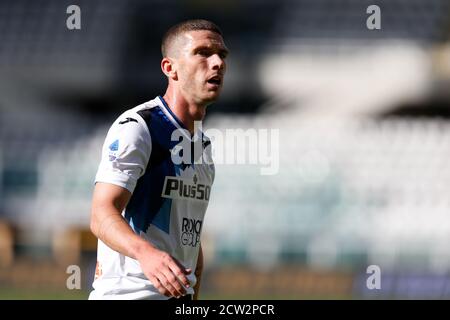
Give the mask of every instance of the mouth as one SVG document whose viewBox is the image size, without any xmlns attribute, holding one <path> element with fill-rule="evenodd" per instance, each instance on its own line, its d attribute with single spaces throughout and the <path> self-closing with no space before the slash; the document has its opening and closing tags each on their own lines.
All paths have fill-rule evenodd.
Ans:
<svg viewBox="0 0 450 320">
<path fill-rule="evenodd" d="M 222 84 L 222 79 L 221 77 L 217 75 L 217 76 L 212 77 L 207 80 L 207 83 L 212 85 L 219 86 Z"/>
</svg>

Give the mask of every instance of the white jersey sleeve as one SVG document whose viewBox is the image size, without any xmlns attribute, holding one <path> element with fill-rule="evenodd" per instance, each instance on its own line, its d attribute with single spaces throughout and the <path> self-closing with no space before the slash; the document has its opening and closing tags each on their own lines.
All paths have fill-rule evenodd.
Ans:
<svg viewBox="0 0 450 320">
<path fill-rule="evenodd" d="M 110 183 L 125 188 L 133 193 L 138 180 L 144 173 L 150 157 L 152 146 L 150 133 L 145 122 L 141 116 L 134 112 L 124 112 L 112 125 L 107 134 L 102 150 L 102 155 L 100 164 L 95 178 L 95 182 L 103 182 Z"/>
</svg>

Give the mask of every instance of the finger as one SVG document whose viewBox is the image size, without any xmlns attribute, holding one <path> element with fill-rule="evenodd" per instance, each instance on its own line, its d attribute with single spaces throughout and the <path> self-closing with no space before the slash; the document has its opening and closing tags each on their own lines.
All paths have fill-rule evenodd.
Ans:
<svg viewBox="0 0 450 320">
<path fill-rule="evenodd" d="M 179 268 L 181 267 L 175 262 L 177 261 L 174 261 L 170 263 L 169 262 L 168 266 L 172 272 L 179 280 L 185 287 L 189 288 L 190 284 L 189 280 L 187 279 L 186 274 L 189 274 L 191 272 L 187 273 L 186 272 L 186 270 L 190 270 L 191 269 L 186 269 L 183 267 Z"/>
<path fill-rule="evenodd" d="M 186 294 L 186 291 L 177 278 L 174 274 L 169 268 L 165 268 L 162 272 L 166 278 L 172 286 L 177 291 L 177 295 L 182 296 Z"/>
<path fill-rule="evenodd" d="M 180 295 L 177 291 L 172 285 L 166 277 L 161 271 L 159 274 L 158 272 L 158 279 L 162 285 L 170 294 L 170 296 L 176 297 L 179 298 L 180 296 Z"/>
<path fill-rule="evenodd" d="M 185 268 L 183 264 L 182 264 L 175 258 L 171 256 L 171 261 L 185 274 L 190 274 L 192 271 L 193 270 L 189 268 Z"/>
<path fill-rule="evenodd" d="M 170 293 L 161 283 L 158 279 L 157 277 L 151 276 L 150 275 L 149 279 L 155 288 L 163 295 L 169 297 L 171 297 Z"/>
</svg>

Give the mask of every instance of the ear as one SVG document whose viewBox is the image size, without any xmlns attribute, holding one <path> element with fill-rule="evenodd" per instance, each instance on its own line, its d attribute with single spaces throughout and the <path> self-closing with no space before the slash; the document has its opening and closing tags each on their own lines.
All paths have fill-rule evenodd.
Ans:
<svg viewBox="0 0 450 320">
<path fill-rule="evenodd" d="M 177 75 L 176 66 L 173 60 L 174 59 L 171 59 L 166 57 L 162 59 L 161 64 L 161 68 L 163 72 L 168 78 L 173 80 L 177 80 Z"/>
</svg>

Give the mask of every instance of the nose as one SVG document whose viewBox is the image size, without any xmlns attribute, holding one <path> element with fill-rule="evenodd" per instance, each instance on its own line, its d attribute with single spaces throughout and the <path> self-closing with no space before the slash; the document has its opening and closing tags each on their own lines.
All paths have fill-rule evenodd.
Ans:
<svg viewBox="0 0 450 320">
<path fill-rule="evenodd" d="M 224 70 L 226 65 L 225 64 L 225 60 L 222 58 L 221 58 L 219 54 L 215 54 L 211 56 L 211 62 L 213 71 L 214 70 Z"/>
</svg>

